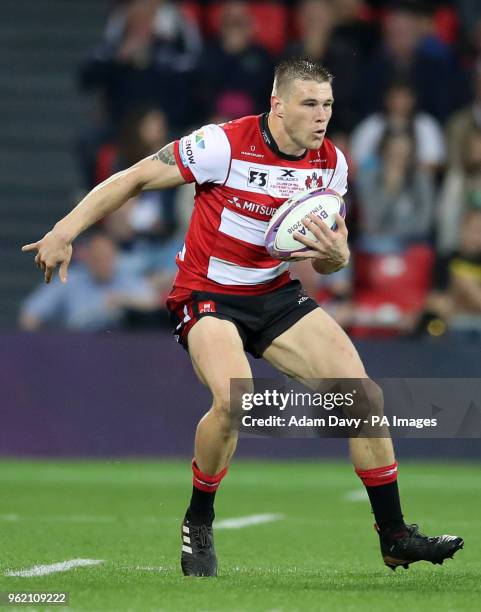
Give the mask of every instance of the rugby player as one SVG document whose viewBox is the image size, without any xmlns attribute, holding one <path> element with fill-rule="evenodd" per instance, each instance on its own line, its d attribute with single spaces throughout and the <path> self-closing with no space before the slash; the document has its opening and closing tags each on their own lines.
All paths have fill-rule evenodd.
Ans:
<svg viewBox="0 0 481 612">
<path fill-rule="evenodd" d="M 232 425 L 230 379 L 252 380 L 252 372 L 244 351 L 263 358 L 287 375 L 298 380 L 333 378 L 368 379 L 362 361 L 346 333 L 289 276 L 287 263 L 270 258 L 264 247 L 264 231 L 273 213 L 285 200 L 299 190 L 323 186 L 344 195 L 347 189 L 347 163 L 342 153 L 325 136 L 333 108 L 332 77 L 322 65 L 297 58 L 280 62 L 275 71 L 270 111 L 260 116 L 249 116 L 220 125 L 206 125 L 98 185 L 39 241 L 22 247 L 24 251 L 36 251 L 35 261 L 49 284 L 57 265 L 61 280 L 66 283 L 73 241 L 81 232 L 143 190 L 171 188 L 190 181 L 196 184 L 195 205 L 183 249 L 177 256 L 178 274 L 167 302 L 177 339 L 188 351 L 196 374 L 212 393 L 212 405 L 200 421 L 196 430 L 192 497 L 182 525 L 181 567 L 185 575 L 214 576 L 218 571 L 213 539 L 214 499 L 236 447 L 237 431 Z M 350 451 L 355 471 L 365 485 L 374 515 L 384 562 L 392 569 L 422 560 L 440 564 L 463 546 L 463 539 L 453 536 L 425 537 L 416 526 L 404 523 L 397 482 L 398 467 L 390 437 L 350 438 Z M 329 274 L 347 265 L 349 258 L 345 220 L 337 215 L 337 231 L 333 231 L 314 216 L 304 223 L 317 238 L 314 242 L 297 233 L 298 241 L 310 248 L 299 256 L 309 259 L 317 273 Z M 378 389 L 372 400 L 382 412 L 382 392 Z"/>
</svg>

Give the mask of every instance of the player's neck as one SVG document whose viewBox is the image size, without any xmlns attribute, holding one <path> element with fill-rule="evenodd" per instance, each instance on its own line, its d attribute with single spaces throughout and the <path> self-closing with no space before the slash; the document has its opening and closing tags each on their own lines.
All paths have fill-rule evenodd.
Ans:
<svg viewBox="0 0 481 612">
<path fill-rule="evenodd" d="M 282 153 L 290 156 L 301 157 L 305 154 L 307 148 L 301 148 L 295 143 L 292 140 L 286 131 L 281 120 L 271 112 L 269 112 L 267 121 L 270 132 L 276 143 L 278 148 Z"/>
</svg>

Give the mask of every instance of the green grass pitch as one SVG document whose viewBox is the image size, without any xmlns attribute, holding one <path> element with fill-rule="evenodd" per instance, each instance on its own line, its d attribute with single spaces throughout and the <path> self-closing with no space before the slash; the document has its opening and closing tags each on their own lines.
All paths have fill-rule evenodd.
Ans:
<svg viewBox="0 0 481 612">
<path fill-rule="evenodd" d="M 179 567 L 180 525 L 190 491 L 190 462 L 119 462 L 0 462 L 0 591 L 69 591 L 70 607 L 25 607 L 8 609 L 39 610 L 192 611 L 357 611 L 394 610 L 415 612 L 475 610 L 481 608 L 481 494 L 478 465 L 401 463 L 400 484 L 407 521 L 420 523 L 421 530 L 428 534 L 453 533 L 465 537 L 466 547 L 442 566 L 420 563 L 392 572 L 382 564 L 368 502 L 358 497 L 363 488 L 348 463 L 316 462 L 235 462 L 217 495 L 217 520 L 260 514 L 283 514 L 283 519 L 237 529 L 223 529 L 216 532 L 216 546 L 219 559 L 219 578 L 182 578 Z M 6 577 L 6 572 L 78 558 L 102 560 L 102 564 L 39 577 Z"/>
</svg>

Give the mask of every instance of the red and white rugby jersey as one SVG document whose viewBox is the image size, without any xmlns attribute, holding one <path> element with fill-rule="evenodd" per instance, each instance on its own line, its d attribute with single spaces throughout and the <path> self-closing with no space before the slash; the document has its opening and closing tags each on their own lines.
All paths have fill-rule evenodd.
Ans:
<svg viewBox="0 0 481 612">
<path fill-rule="evenodd" d="M 174 283 L 174 287 L 234 294 L 262 294 L 289 282 L 288 263 L 271 258 L 264 247 L 264 234 L 270 219 L 278 207 L 297 191 L 322 186 L 331 188 L 344 195 L 347 189 L 347 165 L 344 155 L 326 138 L 319 150 L 307 151 L 301 158 L 280 153 L 269 130 L 266 115 L 249 116 L 220 125 L 207 125 L 175 142 L 174 152 L 178 166 L 186 182 L 196 182 L 195 204 L 183 249 L 177 256 L 178 273 Z"/>
</svg>

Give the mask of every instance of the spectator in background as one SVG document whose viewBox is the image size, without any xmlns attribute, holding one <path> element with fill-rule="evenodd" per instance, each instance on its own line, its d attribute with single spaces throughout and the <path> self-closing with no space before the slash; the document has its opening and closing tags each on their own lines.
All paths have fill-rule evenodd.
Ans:
<svg viewBox="0 0 481 612">
<path fill-rule="evenodd" d="M 360 230 L 359 247 L 366 252 L 389 252 L 401 250 L 410 242 L 429 240 L 432 228 L 434 205 L 434 180 L 431 172 L 417 163 L 416 141 L 412 124 L 407 128 L 387 128 L 381 139 L 376 155 L 361 167 L 356 177 L 356 183 L 360 220 Z"/>
<path fill-rule="evenodd" d="M 253 23 L 247 2 L 232 0 L 223 3 L 220 24 L 220 30 L 217 37 L 207 45 L 201 60 L 198 89 L 206 116 L 210 116 L 226 96 L 230 101 L 230 106 L 235 105 L 235 98 L 239 98 L 239 105 L 243 108 L 251 108 L 253 113 L 265 111 L 265 101 L 269 96 L 271 87 L 272 59 L 264 48 L 253 42 Z"/>
<path fill-rule="evenodd" d="M 169 290 L 176 272 L 175 255 L 182 249 L 183 235 L 177 233 L 177 223 L 176 204 L 178 197 L 178 188 L 159 191 L 145 191 L 132 198 L 122 207 L 107 218 L 104 226 L 109 235 L 119 244 L 123 255 L 123 267 L 133 275 L 147 276 L 162 295 Z M 111 164 L 103 168 L 104 175 L 98 176 L 99 181 L 103 181 L 117 171 L 127 168 L 144 158 L 160 150 L 169 140 L 167 120 L 163 112 L 153 109 L 135 111 L 126 117 L 121 127 L 117 146 L 111 159 Z"/>
<path fill-rule="evenodd" d="M 357 120 L 357 105 L 355 101 L 356 89 L 356 76 L 359 72 L 361 59 L 343 36 L 333 36 L 333 32 L 336 21 L 335 4 L 329 0 L 303 0 L 296 9 L 295 18 L 300 38 L 287 47 L 286 57 L 302 57 L 321 62 L 332 73 L 337 75 L 334 84 L 334 91 L 336 110 L 330 126 L 331 135 L 338 131 L 347 132 L 354 126 Z"/>
<path fill-rule="evenodd" d="M 188 120 L 197 121 L 194 115 L 197 106 L 191 104 L 195 69 L 201 49 L 200 35 L 195 25 L 184 19 L 175 5 L 167 0 L 132 0 L 118 4 L 109 17 L 103 39 L 79 71 L 82 90 L 98 93 L 98 106 L 94 125 L 91 129 L 83 130 L 77 141 L 76 150 L 83 179 L 83 187 L 89 191 L 91 178 L 95 171 L 96 158 L 99 147 L 117 137 L 119 126 L 128 114 L 137 108 L 149 106 L 162 110 L 167 114 L 170 123 L 179 128 L 185 128 Z"/>
<path fill-rule="evenodd" d="M 460 227 L 458 244 L 455 251 L 446 256 L 438 258 L 435 268 L 434 279 L 434 288 L 427 300 L 424 314 L 418 328 L 418 332 L 428 331 L 431 335 L 440 335 L 446 330 L 446 325 L 453 331 L 465 334 L 475 335 L 479 339 L 481 332 L 481 201 L 477 208 L 469 208 L 463 215 Z"/>
<path fill-rule="evenodd" d="M 454 52 L 450 45 L 443 40 L 438 33 L 435 18 L 436 9 L 439 8 L 439 3 L 434 0 L 410 0 L 416 15 L 420 38 L 419 51 L 435 58 L 444 59 L 451 63 L 454 58 Z"/>
<path fill-rule="evenodd" d="M 23 303 L 19 320 L 20 327 L 25 330 L 33 331 L 45 328 L 54 328 L 81 331 L 100 331 L 118 327 L 122 325 L 127 310 L 150 311 L 155 310 L 159 304 L 155 291 L 144 279 L 126 273 L 122 268 L 114 242 L 107 236 L 95 231 L 79 249 L 80 261 L 70 269 L 68 286 L 55 277 L 50 286 L 43 285 L 35 290 Z"/>
<path fill-rule="evenodd" d="M 380 37 L 380 30 L 377 21 L 371 13 L 370 9 L 364 0 L 336 0 L 332 3 L 335 14 L 335 27 L 333 33 L 333 39 L 342 41 L 351 51 L 352 55 L 360 57 L 362 61 L 365 61 L 379 43 Z"/>
<path fill-rule="evenodd" d="M 369 163 L 378 147 L 382 137 L 386 130 L 409 130 L 413 127 L 416 144 L 415 151 L 417 163 L 427 168 L 438 169 L 443 165 L 445 158 L 445 148 L 444 137 L 441 127 L 435 119 L 428 114 L 418 111 L 416 107 L 416 94 L 411 84 L 403 79 L 397 79 L 391 82 L 384 95 L 383 106 L 383 112 L 374 113 L 362 121 L 352 133 L 351 146 L 351 153 L 352 159 L 356 166 L 362 168 Z"/>
<path fill-rule="evenodd" d="M 480 29 L 479 34 L 481 35 L 481 5 L 478 0 L 456 0 L 455 4 L 460 18 L 462 27 L 465 33 L 469 36 L 473 34 L 476 29 Z M 481 37 L 480 38 L 480 49 L 481 47 Z"/>
<path fill-rule="evenodd" d="M 445 255 L 455 249 L 459 233 L 460 221 L 465 210 L 471 206 L 481 204 L 481 128 L 474 127 L 471 131 L 467 132 L 461 148 L 459 164 L 454 163 L 449 169 L 443 181 L 439 204 L 437 240 L 438 251 Z"/>
<path fill-rule="evenodd" d="M 466 143 L 471 133 L 477 130 L 481 130 L 481 54 L 474 67 L 472 75 L 472 100 L 468 105 L 451 116 L 446 126 L 447 143 L 448 151 L 448 164 L 450 169 L 459 168 L 462 164 L 463 155 L 466 147 Z"/>
<path fill-rule="evenodd" d="M 255 114 L 253 101 L 249 94 L 240 92 L 227 92 L 222 94 L 221 94 L 215 102 L 214 112 L 211 116 L 210 121 L 217 124 L 222 123 L 244 116 Z"/>
<path fill-rule="evenodd" d="M 420 108 L 429 113 L 442 122 L 457 107 L 464 96 L 463 87 L 463 80 L 459 78 L 461 73 L 459 66 L 452 53 L 442 54 L 432 52 L 433 44 L 427 44 L 425 39 L 426 29 L 426 14 L 424 9 L 420 12 L 418 7 L 423 4 L 405 1 L 395 3 L 392 9 L 386 15 L 383 26 L 383 44 L 374 53 L 369 61 L 365 64 L 359 84 L 358 99 L 362 111 L 365 115 L 377 111 L 381 106 L 383 93 L 392 79 L 400 77 L 413 83 Z"/>
<path fill-rule="evenodd" d="M 113 12 L 108 21 L 103 40 L 83 69 L 81 75 L 81 83 L 85 89 L 98 91 L 102 94 L 107 122 L 116 125 L 133 109 L 150 105 L 164 110 L 172 123 L 177 126 L 185 126 L 185 117 L 192 113 L 191 98 L 192 78 L 201 49 L 200 35 L 193 23 L 184 19 L 174 3 L 165 0 L 130 0 L 119 5 Z"/>
</svg>

